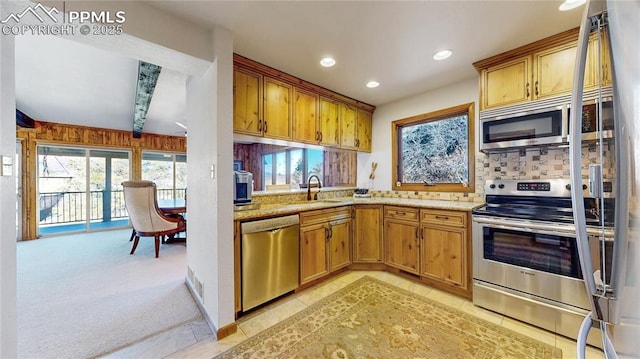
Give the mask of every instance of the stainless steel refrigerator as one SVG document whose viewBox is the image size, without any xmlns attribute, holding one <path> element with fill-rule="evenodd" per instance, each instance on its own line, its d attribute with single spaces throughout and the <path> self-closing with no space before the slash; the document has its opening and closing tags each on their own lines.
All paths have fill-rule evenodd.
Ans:
<svg viewBox="0 0 640 359">
<path fill-rule="evenodd" d="M 582 272 L 592 311 L 585 319 L 578 334 L 577 348 L 578 358 L 584 358 L 586 338 L 590 330 L 599 330 L 602 335 L 603 352 L 606 358 L 640 358 L 640 79 L 640 0 L 610 0 L 606 1 L 587 1 L 580 29 L 570 117 L 570 151 L 573 209 Z M 582 102 L 585 61 L 600 61 L 605 51 L 587 47 L 591 39 L 606 40 L 595 43 L 609 43 L 613 93 L 613 139 L 606 139 L 603 121 L 596 121 L 599 136 L 592 142 L 585 144 L 597 155 L 585 164 L 581 129 L 583 117 Z M 587 235 L 582 188 L 583 180 L 587 180 L 591 197 L 600 202 L 598 215 L 604 218 L 607 211 L 615 211 L 613 238 L 605 236 L 604 224 L 600 238 L 592 238 L 590 243 Z M 615 198 L 614 206 L 604 206 L 607 193 Z M 602 73 L 609 70 L 600 65 L 597 72 L 602 84 Z M 600 104 L 597 111 L 604 110 Z"/>
</svg>

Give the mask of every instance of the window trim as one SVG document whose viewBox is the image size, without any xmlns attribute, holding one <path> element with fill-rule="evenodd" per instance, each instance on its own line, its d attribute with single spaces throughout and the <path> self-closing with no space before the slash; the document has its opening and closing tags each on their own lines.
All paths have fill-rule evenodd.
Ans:
<svg viewBox="0 0 640 359">
<path fill-rule="evenodd" d="M 392 168 L 394 169 L 392 175 L 392 189 L 406 191 L 445 192 L 459 192 L 470 193 L 475 192 L 475 113 L 474 102 L 464 104 L 428 113 L 418 115 L 398 120 L 392 122 Z M 398 157 L 399 151 L 398 146 L 400 142 L 398 137 L 400 133 L 399 129 L 403 127 L 447 119 L 458 115 L 467 115 L 468 159 L 468 170 L 469 178 L 466 186 L 460 183 L 437 183 L 429 186 L 419 183 L 402 183 L 398 182 L 401 162 Z"/>
</svg>

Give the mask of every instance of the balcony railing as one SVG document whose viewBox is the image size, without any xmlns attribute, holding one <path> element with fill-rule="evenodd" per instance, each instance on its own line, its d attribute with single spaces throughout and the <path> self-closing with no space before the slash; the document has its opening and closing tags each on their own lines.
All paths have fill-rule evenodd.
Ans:
<svg viewBox="0 0 640 359">
<path fill-rule="evenodd" d="M 85 222 L 87 219 L 87 208 L 89 208 L 89 218 L 92 222 L 97 221 L 108 222 L 113 220 L 129 218 L 125 206 L 123 190 L 104 190 L 102 191 L 91 191 L 89 197 L 90 204 L 88 206 L 86 192 L 56 192 L 40 193 L 40 225 L 48 225 L 79 222 Z M 166 199 L 174 199 L 174 189 L 157 189 L 157 196 L 159 200 Z M 186 189 L 176 189 L 175 194 L 176 198 L 185 199 Z"/>
</svg>

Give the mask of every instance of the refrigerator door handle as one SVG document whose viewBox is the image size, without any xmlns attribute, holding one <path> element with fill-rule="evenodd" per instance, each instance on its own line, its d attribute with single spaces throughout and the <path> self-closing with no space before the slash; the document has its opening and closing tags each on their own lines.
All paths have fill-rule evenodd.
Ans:
<svg viewBox="0 0 640 359">
<path fill-rule="evenodd" d="M 584 10 L 579 33 L 576 64 L 573 79 L 573 89 L 571 97 L 570 128 L 569 135 L 569 149 L 572 204 L 578 251 L 582 273 L 585 273 L 584 280 L 590 304 L 591 310 L 595 311 L 596 305 L 593 295 L 597 293 L 596 285 L 592 275 L 594 271 L 591 261 L 591 257 L 586 226 L 586 220 L 582 187 L 582 157 L 581 150 L 582 144 L 581 129 L 583 90 L 588 43 L 592 22 L 590 15 L 591 6 L 593 2 L 588 2 Z"/>
</svg>

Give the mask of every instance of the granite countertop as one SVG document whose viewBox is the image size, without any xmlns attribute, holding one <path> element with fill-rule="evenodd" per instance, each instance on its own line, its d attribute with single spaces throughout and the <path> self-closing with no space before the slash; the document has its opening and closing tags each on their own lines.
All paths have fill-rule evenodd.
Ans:
<svg viewBox="0 0 640 359">
<path fill-rule="evenodd" d="M 275 216 L 293 214 L 306 211 L 353 205 L 354 204 L 376 204 L 406 206 L 425 208 L 464 211 L 470 211 L 484 204 L 483 203 L 436 200 L 430 200 L 408 199 L 381 197 L 363 198 L 344 197 L 340 198 L 320 199 L 316 201 L 308 201 L 296 203 L 274 204 L 263 204 L 257 209 L 238 211 L 234 212 L 234 220 L 247 220 Z"/>
</svg>

